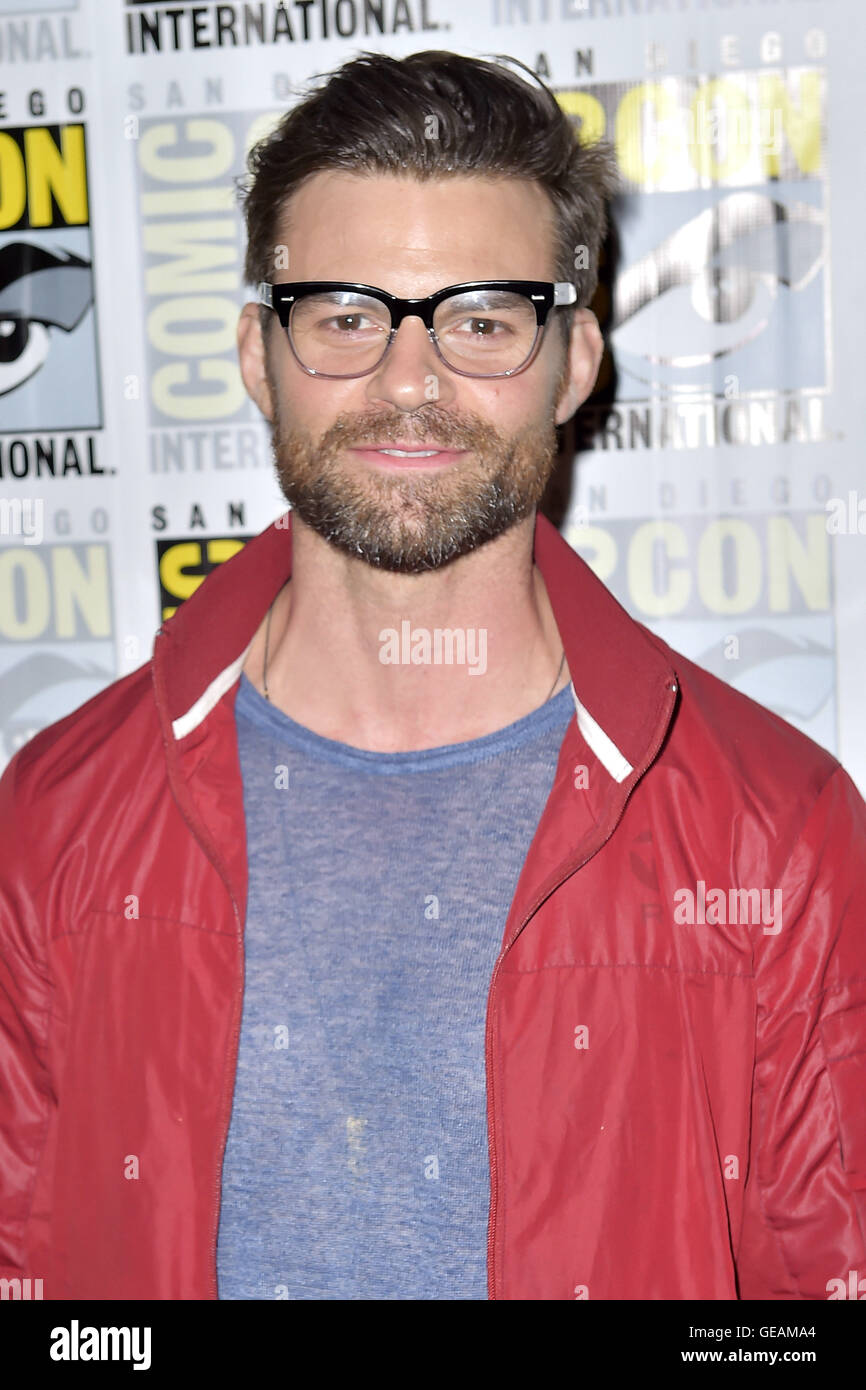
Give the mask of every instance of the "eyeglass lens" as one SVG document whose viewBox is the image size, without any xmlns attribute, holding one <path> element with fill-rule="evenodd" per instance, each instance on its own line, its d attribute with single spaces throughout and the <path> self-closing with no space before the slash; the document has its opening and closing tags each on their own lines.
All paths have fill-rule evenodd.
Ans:
<svg viewBox="0 0 866 1390">
<path fill-rule="evenodd" d="M 518 367 L 531 355 L 538 329 L 535 307 L 526 296 L 511 291 L 491 290 L 462 292 L 439 303 L 432 320 L 443 359 L 458 369 L 478 375 L 502 373 Z M 350 375 L 374 367 L 385 352 L 391 325 L 390 309 L 382 300 L 359 292 L 333 291 L 307 295 L 294 303 L 288 323 L 293 345 L 301 362 L 311 370 L 332 375 Z"/>
</svg>

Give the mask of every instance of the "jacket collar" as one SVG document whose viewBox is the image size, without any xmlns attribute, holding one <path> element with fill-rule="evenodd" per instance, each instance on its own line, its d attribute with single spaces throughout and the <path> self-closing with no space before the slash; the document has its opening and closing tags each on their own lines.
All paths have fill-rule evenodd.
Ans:
<svg viewBox="0 0 866 1390">
<path fill-rule="evenodd" d="M 578 728 L 587 744 L 615 782 L 622 782 L 644 761 L 650 745 L 658 741 L 660 710 L 676 689 L 676 677 L 659 644 L 632 619 L 553 526 L 541 513 L 537 515 L 533 551 L 546 587 L 570 670 Z M 178 744 L 203 727 L 209 714 L 239 678 L 255 634 L 272 601 L 291 574 L 292 534 L 289 510 L 228 561 L 217 567 L 158 632 L 153 657 L 160 715 Z"/>
</svg>

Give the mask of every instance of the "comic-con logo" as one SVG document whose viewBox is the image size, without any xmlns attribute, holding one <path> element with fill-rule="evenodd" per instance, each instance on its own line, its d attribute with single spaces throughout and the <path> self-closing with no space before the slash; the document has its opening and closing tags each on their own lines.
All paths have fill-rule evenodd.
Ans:
<svg viewBox="0 0 866 1390">
<path fill-rule="evenodd" d="M 176 4 L 154 3 L 150 0 L 125 0 L 125 33 L 127 53 L 143 55 L 195 50 L 277 45 L 379 37 L 438 30 L 442 27 L 431 15 L 431 0 L 344 0 L 295 0 L 287 5 L 285 0 L 261 0 L 256 4 Z"/>
<path fill-rule="evenodd" d="M 596 304 L 608 344 L 607 379 L 615 374 L 616 402 L 714 399 L 727 401 L 827 390 L 831 384 L 827 259 L 828 221 L 824 150 L 826 90 L 824 69 L 807 68 L 737 73 L 709 81 L 672 76 L 656 82 L 601 84 L 557 93 L 560 104 L 576 123 L 579 138 L 589 144 L 603 137 L 613 142 L 623 189 L 612 207 L 617 247 Z"/>
<path fill-rule="evenodd" d="M 3 433 L 99 428 L 101 424 L 88 198 L 85 130 L 82 124 L 25 127 L 0 131 L 0 391 Z"/>
<path fill-rule="evenodd" d="M 169 619 L 184 600 L 190 597 L 209 574 L 219 565 L 232 558 L 254 536 L 248 534 L 228 536 L 159 538 L 156 542 L 156 557 L 159 581 L 160 613 L 162 621 Z"/>
<path fill-rule="evenodd" d="M 619 398 L 674 391 L 722 395 L 734 382 L 737 395 L 771 390 L 823 387 L 826 383 L 826 343 L 823 336 L 823 302 L 806 293 L 824 266 L 825 219 L 823 210 L 806 201 L 750 192 L 727 195 L 678 225 L 648 251 L 635 257 L 617 278 L 609 333 L 621 378 Z M 679 216 L 687 204 L 679 203 Z"/>
<path fill-rule="evenodd" d="M 824 510 L 714 516 L 687 515 L 653 518 L 589 518 L 577 507 L 564 528 L 565 537 L 623 605 L 673 647 L 738 690 L 765 705 L 830 750 L 835 746 L 835 615 L 832 555 Z"/>
<path fill-rule="evenodd" d="M 115 678 L 110 565 L 110 547 L 104 540 L 85 542 L 3 545 L 0 549 L 0 763 L 4 763 L 38 731 L 64 716 L 106 687 Z"/>
</svg>

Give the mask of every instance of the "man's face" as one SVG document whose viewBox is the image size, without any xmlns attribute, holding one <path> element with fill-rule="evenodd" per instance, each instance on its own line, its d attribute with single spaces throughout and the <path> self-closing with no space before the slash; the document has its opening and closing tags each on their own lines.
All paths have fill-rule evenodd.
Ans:
<svg viewBox="0 0 866 1390">
<path fill-rule="evenodd" d="M 469 378 L 454 373 L 441 361 L 420 319 L 405 319 L 381 364 L 367 376 L 337 380 L 311 377 L 295 361 L 284 330 L 274 315 L 263 355 L 256 306 L 246 305 L 239 330 L 241 366 L 247 388 L 270 422 L 280 487 L 299 520 L 343 552 L 392 572 L 415 574 L 440 567 L 509 529 L 536 509 L 556 458 L 555 425 L 568 418 L 594 384 L 602 344 L 593 315 L 578 313 L 569 356 L 553 310 L 540 349 L 530 366 L 512 378 Z M 554 279 L 552 206 L 543 190 L 531 181 L 457 176 L 425 182 L 395 175 L 365 175 L 337 171 L 315 174 L 292 198 L 278 241 L 289 248 L 288 269 L 273 274 L 272 280 L 338 280 L 369 284 L 403 297 L 422 297 L 451 284 L 490 279 Z M 451 452 L 430 459 L 370 458 L 363 445 L 421 449 L 439 446 Z"/>
</svg>

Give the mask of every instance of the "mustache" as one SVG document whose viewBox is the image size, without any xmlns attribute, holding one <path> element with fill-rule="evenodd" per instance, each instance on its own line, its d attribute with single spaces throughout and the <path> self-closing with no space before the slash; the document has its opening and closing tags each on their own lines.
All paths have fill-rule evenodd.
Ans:
<svg viewBox="0 0 866 1390">
<path fill-rule="evenodd" d="M 322 437 L 320 447 L 324 450 L 341 447 L 403 442 L 420 446 L 435 445 L 444 448 L 488 448 L 501 442 L 498 432 L 486 422 L 476 417 L 457 417 L 441 408 L 424 406 L 411 414 L 395 414 L 388 412 L 364 412 L 360 414 L 338 416 Z"/>
</svg>

